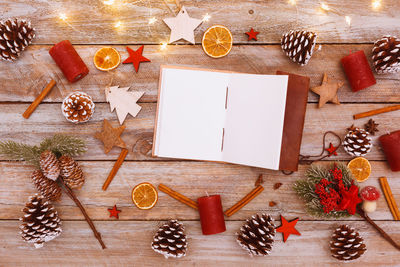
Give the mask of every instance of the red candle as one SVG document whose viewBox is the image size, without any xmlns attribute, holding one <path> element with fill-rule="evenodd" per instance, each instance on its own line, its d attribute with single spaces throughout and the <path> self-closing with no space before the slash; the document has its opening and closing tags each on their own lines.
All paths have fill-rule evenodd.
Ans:
<svg viewBox="0 0 400 267">
<path fill-rule="evenodd" d="M 387 134 L 380 136 L 379 140 L 381 144 L 387 160 L 390 166 L 392 171 L 397 172 L 395 171 L 400 171 L 400 130 Z"/>
<path fill-rule="evenodd" d="M 89 73 L 89 70 L 81 58 L 72 45 L 67 39 L 56 44 L 50 49 L 49 53 L 58 66 L 62 71 L 67 80 L 72 83 L 78 81 Z"/>
<path fill-rule="evenodd" d="M 347 77 L 349 81 L 354 92 L 364 89 L 377 83 L 376 81 L 367 59 L 365 55 L 364 51 L 360 50 L 349 55 L 341 59 L 341 62 Z"/>
<path fill-rule="evenodd" d="M 204 235 L 210 235 L 220 233 L 226 231 L 226 229 L 224 217 L 220 195 L 212 195 L 210 196 L 206 196 L 198 198 L 198 207 L 200 216 L 202 231 Z"/>
</svg>

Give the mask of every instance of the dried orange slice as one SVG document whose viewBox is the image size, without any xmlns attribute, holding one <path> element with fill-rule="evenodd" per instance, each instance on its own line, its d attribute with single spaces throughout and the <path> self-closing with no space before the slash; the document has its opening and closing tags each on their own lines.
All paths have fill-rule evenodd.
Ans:
<svg viewBox="0 0 400 267">
<path fill-rule="evenodd" d="M 132 200 L 135 205 L 140 209 L 147 210 L 147 209 L 151 209 L 157 203 L 158 199 L 158 195 L 157 191 L 153 185 L 149 183 L 141 183 L 133 188 L 132 195 Z"/>
<path fill-rule="evenodd" d="M 357 157 L 350 161 L 347 166 L 350 170 L 354 177 L 358 182 L 362 182 L 366 181 L 369 177 L 371 173 L 371 166 L 368 160 L 362 157 Z"/>
<path fill-rule="evenodd" d="M 95 53 L 93 61 L 96 68 L 103 71 L 108 71 L 114 69 L 118 67 L 121 61 L 119 52 L 115 49 L 110 47 L 105 47 L 100 49 Z"/>
<path fill-rule="evenodd" d="M 220 25 L 214 25 L 206 30 L 203 36 L 202 41 L 202 45 L 203 49 L 208 56 L 215 58 L 220 58 L 226 56 L 230 52 L 232 48 L 233 38 L 231 33 L 227 27 Z"/>
</svg>

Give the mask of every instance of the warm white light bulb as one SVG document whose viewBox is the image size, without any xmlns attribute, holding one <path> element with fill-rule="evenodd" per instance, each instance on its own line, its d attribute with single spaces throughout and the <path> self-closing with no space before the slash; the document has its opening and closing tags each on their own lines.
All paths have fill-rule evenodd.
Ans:
<svg viewBox="0 0 400 267">
<path fill-rule="evenodd" d="M 296 5 L 297 0 L 289 0 L 289 2 L 288 0 L 289 4 L 294 5 Z"/>
<path fill-rule="evenodd" d="M 115 28 L 119 28 L 122 24 L 122 23 L 123 22 L 120 21 L 116 22 L 114 26 Z"/>
<path fill-rule="evenodd" d="M 65 13 L 60 13 L 59 16 L 60 19 L 64 21 L 68 18 L 67 17 Z"/>
<path fill-rule="evenodd" d="M 351 26 L 351 17 L 347 16 L 345 16 L 345 20 L 348 25 Z"/>
<path fill-rule="evenodd" d="M 329 11 L 330 9 L 328 5 L 326 3 L 322 2 L 321 5 L 321 9 L 326 10 L 324 11 Z"/>
<path fill-rule="evenodd" d="M 208 20 L 212 17 L 207 13 L 203 16 L 203 19 L 201 20 L 206 21 L 210 21 Z"/>
<path fill-rule="evenodd" d="M 379 9 L 381 6 L 381 0 L 373 0 L 372 3 L 372 8 L 375 10 Z"/>
<path fill-rule="evenodd" d="M 153 17 L 151 18 L 150 18 L 148 23 L 150 24 L 154 24 L 157 20 L 157 18 Z"/>
<path fill-rule="evenodd" d="M 116 0 L 106 0 L 102 2 L 106 5 L 113 5 L 115 1 Z"/>
<path fill-rule="evenodd" d="M 160 48 L 161 50 L 165 50 L 167 47 L 168 43 L 164 42 L 166 43 L 161 43 L 161 47 Z"/>
</svg>

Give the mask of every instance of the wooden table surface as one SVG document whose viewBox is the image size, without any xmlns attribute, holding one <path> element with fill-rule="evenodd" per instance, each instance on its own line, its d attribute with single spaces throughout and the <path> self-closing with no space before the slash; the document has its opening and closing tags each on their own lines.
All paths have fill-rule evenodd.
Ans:
<svg viewBox="0 0 400 267">
<path fill-rule="evenodd" d="M 370 59 L 372 42 L 386 34 L 400 35 L 400 6 L 397 0 L 384 0 L 377 10 L 373 10 L 371 0 L 328 0 L 329 12 L 319 12 L 319 1 L 301 0 L 294 7 L 286 1 L 217 0 L 211 1 L 182 1 L 191 17 L 202 18 L 207 12 L 211 17 L 210 21 L 203 23 L 195 32 L 196 45 L 172 45 L 160 51 L 160 43 L 168 40 L 170 30 L 161 20 L 178 11 L 175 1 L 169 0 L 167 7 L 163 0 L 115 0 L 115 5 L 109 6 L 98 0 L 77 1 L 73 0 L 2 0 L 0 20 L 12 17 L 29 18 L 36 29 L 37 37 L 16 63 L 0 62 L 0 140 L 13 140 L 35 144 L 56 133 L 75 135 L 87 140 L 89 151 L 78 159 L 86 176 L 86 184 L 76 193 L 92 217 L 108 248 L 102 251 L 79 210 L 65 194 L 61 201 L 55 204 L 63 221 L 63 234 L 39 250 L 22 241 L 18 233 L 19 219 L 24 203 L 36 190 L 30 180 L 31 167 L 0 158 L 0 266 L 61 266 L 134 266 L 175 265 L 207 266 L 260 265 L 321 266 L 342 264 L 330 256 L 329 243 L 332 232 L 339 225 L 345 223 L 358 229 L 364 238 L 368 251 L 353 265 L 368 266 L 400 266 L 400 253 L 379 236 L 369 224 L 356 216 L 341 220 L 322 220 L 313 218 L 305 212 L 304 205 L 292 189 L 293 182 L 303 177 L 307 165 L 301 165 L 298 172 L 286 177 L 281 172 L 227 164 L 151 158 L 151 149 L 156 103 L 159 68 L 161 64 L 178 64 L 251 73 L 272 74 L 278 69 L 309 76 L 313 87 L 320 84 L 324 70 L 332 79 L 346 83 L 339 91 L 340 105 L 328 104 L 321 109 L 317 108 L 317 96 L 310 92 L 301 151 L 302 154 L 319 154 L 323 132 L 331 130 L 343 135 L 351 124 L 362 126 L 368 119 L 353 121 L 352 114 L 400 103 L 400 74 L 376 75 L 377 85 L 357 93 L 352 92 L 341 68 L 339 59 L 351 51 L 363 49 Z M 257 177 L 261 172 L 265 178 L 265 191 L 247 206 L 227 220 L 227 232 L 218 235 L 202 236 L 198 213 L 161 192 L 156 206 L 150 211 L 139 210 L 132 203 L 130 195 L 134 185 L 146 181 L 156 185 L 164 183 L 193 199 L 208 193 L 222 195 L 223 206 L 229 207 L 251 190 Z M 115 148 L 106 155 L 100 142 L 92 136 L 101 128 L 104 117 L 117 126 L 117 118 L 105 101 L 104 89 L 112 80 L 115 85 L 128 86 L 145 92 L 140 104 L 143 108 L 136 118 L 128 117 L 123 138 L 132 149 L 125 162 L 107 191 L 103 192 L 101 188 L 121 149 Z M 281 233 L 276 236 L 272 254 L 267 257 L 250 258 L 236 243 L 235 234 L 245 219 L 258 212 L 271 213 L 279 225 L 279 213 L 289 219 L 300 217 L 297 227 L 302 236 L 291 236 L 286 243 L 282 242 Z M 187 256 L 179 260 L 167 259 L 152 251 L 150 245 L 154 233 L 162 222 L 174 218 L 181 220 L 185 224 L 189 244 Z M 279 43 L 281 34 L 289 30 L 298 28 L 312 30 L 318 33 L 322 49 L 315 54 L 307 66 L 301 67 L 293 63 L 282 53 Z M 69 84 L 47 52 L 54 43 L 65 39 L 70 40 L 90 69 L 89 75 L 77 83 Z M 123 60 L 127 57 L 125 45 L 137 50 L 140 44 L 145 44 L 144 55 L 152 61 L 141 65 L 139 73 L 135 73 L 132 65 L 122 65 L 114 71 L 107 73 L 99 71 L 93 66 L 92 59 L 96 50 L 108 44 L 120 51 Z M 79 90 L 89 93 L 96 103 L 96 111 L 91 121 L 81 125 L 74 125 L 66 121 L 60 111 L 60 103 L 67 94 Z M 203 32 L 213 24 L 226 25 L 232 32 L 235 44 L 230 54 L 222 59 L 211 59 L 203 53 L 200 42 Z M 387 175 L 395 198 L 400 204 L 400 178 L 398 173 L 390 172 L 375 135 L 373 139 L 374 148 L 367 156 L 372 166 L 372 176 L 363 185 L 378 186 L 378 177 Z M 370 216 L 400 243 L 400 223 L 394 221 L 385 200 L 381 198 L 378 202 L 378 209 Z M 21 115 L 52 77 L 58 84 L 27 121 Z M 380 134 L 399 129 L 400 111 L 378 115 L 374 119 L 379 124 Z M 116 204 L 122 210 L 119 221 L 110 217 L 107 209 Z M 258 41 L 248 41 L 245 34 L 252 27 L 259 32 Z M 350 158 L 341 148 L 336 159 L 347 162 Z M 351 28 L 344 22 L 346 14 L 352 18 Z M 284 183 L 280 189 L 272 190 L 275 182 Z M 59 20 L 59 13 L 66 13 L 66 21 Z M 269 200 L 278 203 L 275 207 L 268 207 Z M 121 20 L 122 26 L 116 30 L 114 24 Z M 147 21 L 154 16 L 157 20 L 153 25 Z"/>
</svg>

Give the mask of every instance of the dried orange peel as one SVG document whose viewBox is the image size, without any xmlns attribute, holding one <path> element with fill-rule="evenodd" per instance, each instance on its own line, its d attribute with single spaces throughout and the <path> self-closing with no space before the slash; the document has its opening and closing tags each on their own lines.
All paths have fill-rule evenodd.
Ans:
<svg viewBox="0 0 400 267">
<path fill-rule="evenodd" d="M 94 64 L 96 68 L 103 71 L 107 71 L 112 70 L 118 67 L 121 61 L 120 55 L 118 51 L 116 49 L 109 47 L 103 47 L 96 52 L 93 59 Z"/>
<path fill-rule="evenodd" d="M 350 170 L 353 175 L 353 176 L 358 182 L 362 182 L 366 181 L 369 177 L 371 173 L 371 166 L 368 160 L 362 157 L 357 157 L 350 161 L 347 166 Z"/>
<path fill-rule="evenodd" d="M 207 29 L 204 34 L 202 40 L 202 46 L 205 53 L 209 56 L 215 58 L 220 58 L 225 56 L 231 51 L 233 43 L 233 38 L 231 33 L 227 27 L 220 25 L 214 25 Z"/>
<path fill-rule="evenodd" d="M 158 200 L 158 194 L 156 189 L 152 184 L 145 182 L 147 183 L 143 183 L 139 184 L 133 188 L 132 193 L 132 200 L 135 205 L 140 209 L 146 210 L 150 209 L 154 207 Z"/>
</svg>

